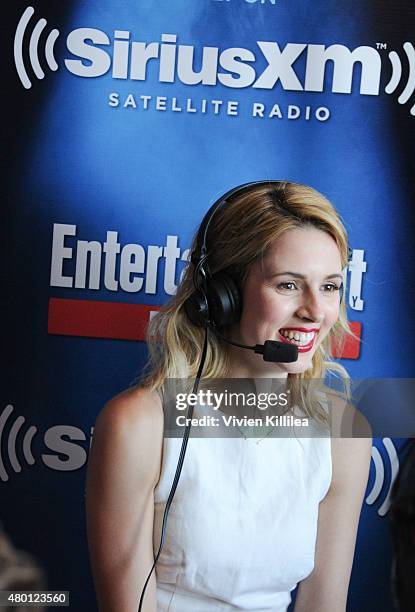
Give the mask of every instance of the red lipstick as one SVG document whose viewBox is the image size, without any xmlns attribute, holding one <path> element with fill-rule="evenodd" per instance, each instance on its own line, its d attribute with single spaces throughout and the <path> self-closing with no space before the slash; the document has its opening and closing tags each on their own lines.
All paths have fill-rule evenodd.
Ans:
<svg viewBox="0 0 415 612">
<path fill-rule="evenodd" d="M 319 329 L 317 328 L 311 328 L 293 327 L 288 327 L 286 328 L 280 328 L 280 329 L 296 331 L 308 333 L 313 332 L 319 333 Z"/>
<path fill-rule="evenodd" d="M 316 334 L 308 344 L 300 346 L 295 342 L 291 339 L 287 338 L 280 333 L 280 341 L 297 346 L 299 353 L 303 353 L 308 352 L 312 349 L 319 330 L 317 329 L 293 328 L 280 328 L 283 329 L 295 331 L 310 332 L 316 332 Z"/>
</svg>

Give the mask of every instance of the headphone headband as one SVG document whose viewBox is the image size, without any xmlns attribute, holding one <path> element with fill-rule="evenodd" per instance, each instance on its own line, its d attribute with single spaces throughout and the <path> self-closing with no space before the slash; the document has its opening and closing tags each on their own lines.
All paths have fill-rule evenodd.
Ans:
<svg viewBox="0 0 415 612">
<path fill-rule="evenodd" d="M 196 264 L 200 259 L 207 257 L 207 252 L 206 245 L 209 226 L 214 216 L 221 208 L 227 204 L 228 200 L 236 194 L 241 195 L 253 186 L 262 184 L 264 185 L 269 184 L 270 186 L 281 183 L 281 181 L 275 180 L 259 180 L 242 184 L 229 190 L 212 204 L 203 218 L 198 231 L 196 242 L 196 247 L 191 257 L 192 264 Z"/>
</svg>

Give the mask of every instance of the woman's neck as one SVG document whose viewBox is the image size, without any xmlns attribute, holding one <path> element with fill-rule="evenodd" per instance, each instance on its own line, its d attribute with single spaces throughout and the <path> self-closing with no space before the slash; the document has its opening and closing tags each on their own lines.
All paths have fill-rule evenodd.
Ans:
<svg viewBox="0 0 415 612">
<path fill-rule="evenodd" d="M 232 378 L 261 379 L 272 379 L 287 380 L 288 373 L 279 368 L 277 364 L 264 361 L 261 356 L 253 353 L 249 355 L 248 351 L 235 347 L 230 347 L 230 369 L 227 377 Z"/>
</svg>

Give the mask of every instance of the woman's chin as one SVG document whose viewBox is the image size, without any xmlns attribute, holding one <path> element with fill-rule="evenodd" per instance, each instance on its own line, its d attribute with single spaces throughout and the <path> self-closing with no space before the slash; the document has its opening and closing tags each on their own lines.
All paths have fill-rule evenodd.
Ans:
<svg viewBox="0 0 415 612">
<path fill-rule="evenodd" d="M 277 365 L 281 368 L 286 372 L 290 374 L 300 374 L 304 372 L 312 367 L 312 354 L 308 355 L 307 353 L 301 353 L 299 352 L 297 361 L 289 363 L 279 364 Z"/>
</svg>

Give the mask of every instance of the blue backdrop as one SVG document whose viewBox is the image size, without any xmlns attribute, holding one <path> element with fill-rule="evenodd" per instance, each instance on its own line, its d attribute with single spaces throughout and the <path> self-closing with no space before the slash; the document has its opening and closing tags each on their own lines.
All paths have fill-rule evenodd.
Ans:
<svg viewBox="0 0 415 612">
<path fill-rule="evenodd" d="M 73 609 L 93 611 L 95 604 L 88 564 L 84 519 L 85 466 L 94 420 L 105 401 L 132 382 L 147 357 L 142 333 L 150 312 L 168 298 L 179 280 L 193 232 L 210 204 L 227 189 L 250 180 L 282 178 L 312 185 L 331 199 L 345 220 L 354 254 L 347 276 L 349 317 L 359 328 L 362 342 L 341 360 L 353 377 L 411 378 L 414 364 L 413 284 L 414 181 L 413 154 L 415 51 L 411 43 L 415 17 L 404 3 L 325 2 L 222 0 L 109 0 L 62 3 L 17 1 L 5 10 L 2 31 L 7 93 L 3 96 L 5 237 L 2 262 L 6 289 L 4 337 L 6 359 L 2 403 L 0 479 L 7 503 L 2 505 L 0 519 L 17 546 L 32 552 L 47 572 L 50 589 L 70 589 Z M 389 583 L 391 553 L 387 523 L 387 498 L 405 440 L 375 439 L 369 485 L 361 519 L 349 601 L 349 610 L 392 610 Z"/>
</svg>

